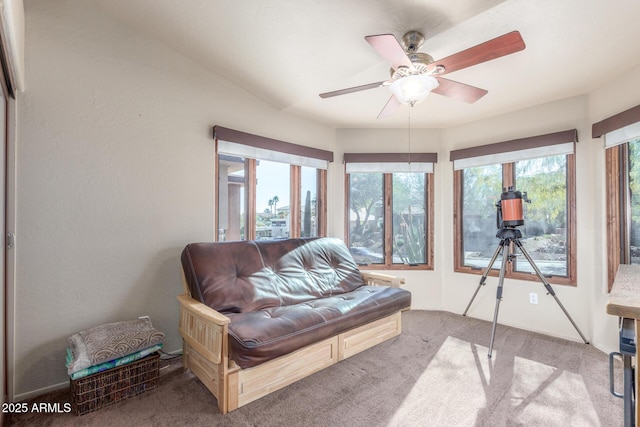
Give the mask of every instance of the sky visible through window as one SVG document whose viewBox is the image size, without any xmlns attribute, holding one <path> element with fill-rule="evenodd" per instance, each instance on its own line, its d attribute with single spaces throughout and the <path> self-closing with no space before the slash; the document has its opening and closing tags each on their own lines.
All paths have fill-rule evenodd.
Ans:
<svg viewBox="0 0 640 427">
<path fill-rule="evenodd" d="M 278 196 L 279 201 L 276 207 L 287 207 L 290 203 L 290 190 L 289 186 L 290 178 L 290 168 L 288 164 L 259 160 L 258 167 L 258 187 L 263 190 L 257 191 L 256 198 L 256 211 L 261 212 L 270 209 L 269 202 L 274 196 Z M 311 191 L 312 196 L 316 193 L 315 183 L 316 169 L 305 167 L 301 167 L 302 183 L 301 193 L 303 201 L 307 191 Z M 305 189 L 305 183 L 309 188 Z"/>
</svg>

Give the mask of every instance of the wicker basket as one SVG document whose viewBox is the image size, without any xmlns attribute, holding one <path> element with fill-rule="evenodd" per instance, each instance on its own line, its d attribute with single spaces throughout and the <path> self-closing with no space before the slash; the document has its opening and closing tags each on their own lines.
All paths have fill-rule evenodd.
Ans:
<svg viewBox="0 0 640 427">
<path fill-rule="evenodd" d="M 137 361 L 75 380 L 70 380 L 70 387 L 72 398 L 72 405 L 77 415 L 81 415 L 104 407 L 119 401 L 139 394 L 159 386 L 159 353 L 154 353 Z"/>
</svg>

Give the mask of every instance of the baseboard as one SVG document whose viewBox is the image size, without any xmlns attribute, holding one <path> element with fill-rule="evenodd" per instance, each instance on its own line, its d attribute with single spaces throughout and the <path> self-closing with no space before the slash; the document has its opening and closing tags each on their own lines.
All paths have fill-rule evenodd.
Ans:
<svg viewBox="0 0 640 427">
<path fill-rule="evenodd" d="M 177 356 L 180 355 L 182 355 L 184 349 L 180 348 L 172 351 L 163 351 L 165 354 Z M 162 353 L 161 354 L 162 356 Z"/>
<path fill-rule="evenodd" d="M 52 392 L 62 390 L 69 387 L 69 382 L 67 381 L 65 382 L 56 384 L 42 388 L 15 395 L 12 402 L 18 402 L 30 399 Z M 183 350 L 181 348 L 168 352 L 163 353 L 176 356 L 182 355 Z M 0 420 L 0 426 L 3 426 L 2 422 Z M 9 400 L 5 399 L 5 402 L 9 402 Z"/>
<path fill-rule="evenodd" d="M 69 387 L 69 381 L 53 385 L 39 389 L 30 391 L 25 393 L 17 394 L 14 397 L 13 402 L 18 402 L 36 397 L 52 392 L 64 389 Z"/>
</svg>

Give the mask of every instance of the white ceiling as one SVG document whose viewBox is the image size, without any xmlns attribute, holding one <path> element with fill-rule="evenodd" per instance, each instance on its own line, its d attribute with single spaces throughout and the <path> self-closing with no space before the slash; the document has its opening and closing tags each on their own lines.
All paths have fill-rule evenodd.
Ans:
<svg viewBox="0 0 640 427">
<path fill-rule="evenodd" d="M 519 30 L 527 46 L 524 51 L 448 74 L 447 78 L 489 90 L 488 94 L 474 104 L 466 104 L 435 94 L 411 110 L 411 127 L 438 128 L 452 126 L 564 98 L 587 93 L 628 70 L 640 64 L 640 0 L 265 0 L 95 0 L 101 8 L 131 26 L 155 38 L 280 110 L 306 117 L 333 127 L 406 127 L 410 108 L 403 105 L 391 118 L 375 119 L 391 94 L 387 86 L 323 100 L 319 93 L 385 80 L 389 77 L 389 66 L 364 39 L 365 35 L 391 33 L 400 39 L 407 30 L 420 30 L 427 39 L 420 51 L 428 53 L 437 60 L 514 30 Z"/>
</svg>

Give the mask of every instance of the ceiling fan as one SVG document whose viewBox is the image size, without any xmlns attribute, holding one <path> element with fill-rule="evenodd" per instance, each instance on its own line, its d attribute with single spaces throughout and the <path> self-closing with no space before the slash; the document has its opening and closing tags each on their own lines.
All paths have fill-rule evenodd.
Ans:
<svg viewBox="0 0 640 427">
<path fill-rule="evenodd" d="M 424 35 L 417 31 L 408 31 L 399 42 L 393 34 L 371 35 L 364 38 L 391 66 L 391 79 L 320 94 L 322 99 L 389 85 L 393 94 L 378 116 L 378 119 L 392 115 L 401 104 L 413 105 L 422 101 L 432 92 L 468 103 L 473 103 L 488 93 L 486 90 L 444 78 L 443 75 L 523 50 L 525 44 L 519 32 L 514 31 L 459 52 L 435 62 L 429 54 L 417 52 L 424 42 Z"/>
</svg>

